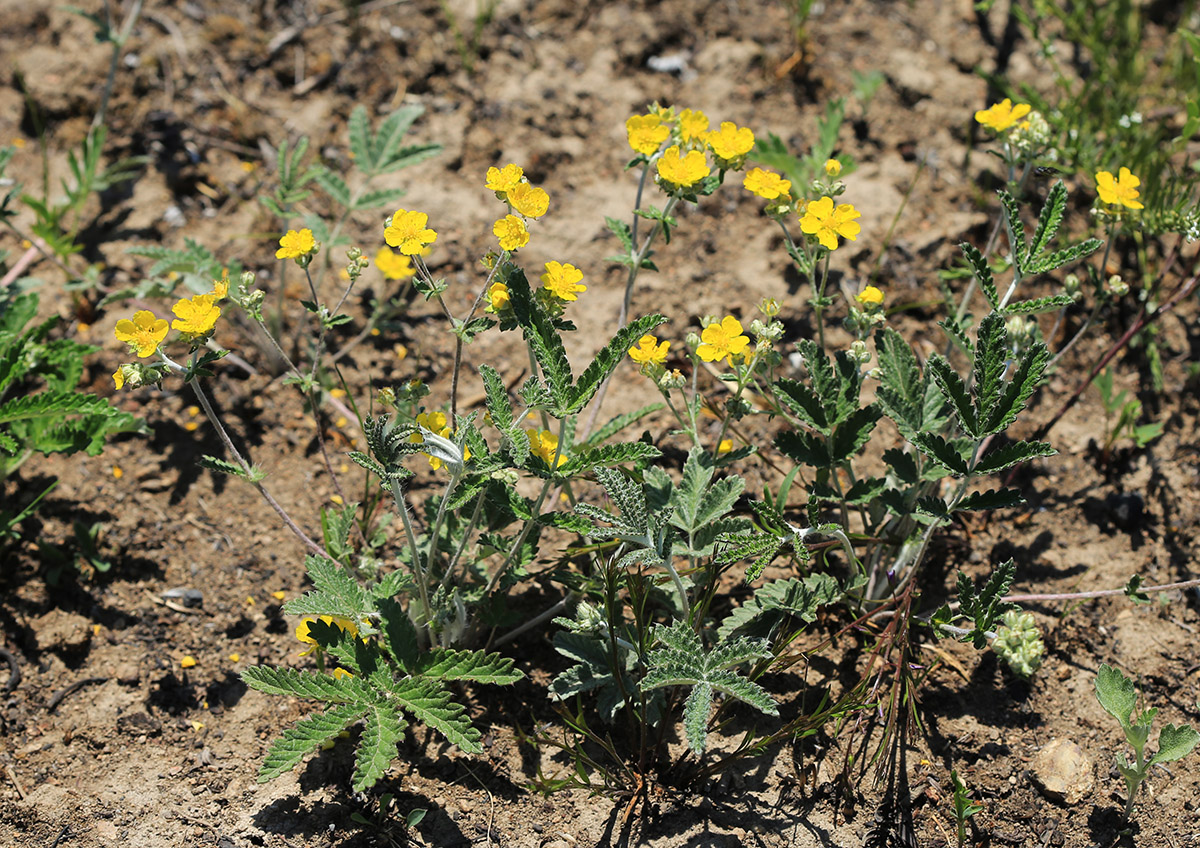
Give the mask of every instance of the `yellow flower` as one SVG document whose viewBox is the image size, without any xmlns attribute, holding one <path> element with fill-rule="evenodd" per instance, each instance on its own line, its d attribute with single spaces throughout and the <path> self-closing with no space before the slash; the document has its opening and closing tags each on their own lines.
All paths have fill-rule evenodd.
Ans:
<svg viewBox="0 0 1200 848">
<path fill-rule="evenodd" d="M 686 109 L 679 115 L 679 126 L 680 136 L 685 144 L 693 142 L 702 142 L 709 127 L 709 119 L 704 112 L 699 110 Z"/>
<path fill-rule="evenodd" d="M 587 286 L 579 284 L 584 275 L 579 269 L 568 263 L 564 264 L 556 261 L 550 261 L 545 264 L 546 272 L 539 276 L 544 287 L 556 297 L 565 302 L 577 301 L 577 293 L 587 291 Z"/>
<path fill-rule="evenodd" d="M 335 679 L 347 678 L 354 677 L 353 673 L 343 668 L 339 667 L 334 669 L 332 674 Z"/>
<path fill-rule="evenodd" d="M 520 183 L 507 192 L 506 196 L 509 204 L 521 215 L 528 218 L 538 218 L 545 214 L 548 208 L 549 198 L 548 193 L 542 188 L 533 186 L 528 183 Z"/>
<path fill-rule="evenodd" d="M 840 161 L 836 159 L 828 159 L 824 165 L 824 170 L 827 175 L 831 177 L 835 177 L 839 176 L 842 170 L 842 165 Z"/>
<path fill-rule="evenodd" d="M 742 353 L 749 344 L 749 338 L 743 334 L 743 328 L 739 321 L 731 315 L 725 317 L 721 322 L 711 324 L 702 330 L 701 339 L 702 343 L 697 347 L 697 353 L 703 361 L 714 362 L 726 359 L 732 364 L 732 357 Z"/>
<path fill-rule="evenodd" d="M 395 253 L 387 247 L 381 247 L 377 252 L 374 258 L 374 263 L 387 280 L 402 280 L 414 276 L 415 270 L 412 265 L 412 261 L 409 256 Z"/>
<path fill-rule="evenodd" d="M 310 624 L 317 619 L 306 617 L 301 621 L 295 632 L 296 638 L 303 643 L 313 646 L 299 655 L 307 656 L 317 649 L 318 645 L 317 641 L 310 633 Z M 341 630 L 354 636 L 358 636 L 358 628 L 356 623 L 348 619 L 326 615 L 321 615 L 319 620 L 328 625 L 336 626 Z"/>
<path fill-rule="evenodd" d="M 123 387 L 125 382 L 125 376 L 121 367 L 119 367 L 112 375 L 114 381 L 116 391 L 120 391 Z"/>
<path fill-rule="evenodd" d="M 280 247 L 276 252 L 276 259 L 297 259 L 308 255 L 315 250 L 316 244 L 312 231 L 308 227 L 299 231 L 289 230 L 279 240 Z"/>
<path fill-rule="evenodd" d="M 180 662 L 181 667 L 185 669 L 191 668 L 197 666 L 197 660 L 189 655 L 183 657 Z"/>
<path fill-rule="evenodd" d="M 718 158 L 725 160 L 735 160 L 749 153 L 754 147 L 755 140 L 753 132 L 748 128 L 739 128 L 734 122 L 721 122 L 719 130 L 707 133 L 706 140 Z"/>
<path fill-rule="evenodd" d="M 747 173 L 743 181 L 743 186 L 749 191 L 767 200 L 774 200 L 789 195 L 791 183 L 777 174 L 756 167 Z"/>
<path fill-rule="evenodd" d="M 494 222 L 493 232 L 498 238 L 501 249 L 505 251 L 515 251 L 529 243 L 529 233 L 521 219 L 511 214 Z"/>
<path fill-rule="evenodd" d="M 1136 199 L 1139 195 L 1137 188 L 1140 184 L 1140 179 L 1131 173 L 1128 168 L 1120 167 L 1117 179 L 1110 172 L 1102 171 L 1096 173 L 1097 190 L 1101 201 L 1107 204 L 1119 205 L 1136 210 L 1144 209 L 1143 204 Z"/>
<path fill-rule="evenodd" d="M 494 282 L 489 289 L 487 295 L 492 311 L 495 312 L 499 311 L 509 304 L 510 298 L 507 286 L 501 282 Z"/>
<path fill-rule="evenodd" d="M 167 320 L 156 318 L 153 313 L 147 310 L 142 310 L 135 313 L 132 320 L 126 319 L 118 321 L 115 327 L 115 335 L 118 340 L 128 343 L 138 357 L 145 358 L 152 356 L 166 336 L 168 331 Z"/>
<path fill-rule="evenodd" d="M 229 282 L 227 274 L 222 279 L 213 281 L 213 289 L 208 293 L 215 303 L 228 297 L 229 286 Z"/>
<path fill-rule="evenodd" d="M 384 235 L 386 244 L 392 247 L 398 247 L 403 254 L 410 256 L 420 254 L 425 245 L 432 244 L 437 238 L 437 232 L 427 228 L 428 216 L 421 212 L 399 209 L 392 216 L 390 226 L 385 228 Z"/>
<path fill-rule="evenodd" d="M 861 215 L 851 204 L 841 204 L 835 208 L 831 197 L 823 197 L 818 200 L 808 203 L 800 221 L 801 230 L 807 234 L 816 236 L 821 245 L 830 250 L 835 250 L 838 246 L 838 236 L 854 241 L 861 229 L 860 225 L 854 220 Z"/>
<path fill-rule="evenodd" d="M 530 441 L 530 449 L 533 454 L 540 457 L 548 466 L 552 463 L 555 454 L 558 449 L 558 438 L 549 430 L 539 430 L 535 428 L 528 428 L 526 432 Z M 561 467 L 567 460 L 566 455 L 560 454 L 554 467 Z"/>
<path fill-rule="evenodd" d="M 670 134 L 670 130 L 668 126 L 663 125 L 659 117 L 653 114 L 631 116 L 626 122 L 627 135 L 629 144 L 634 151 L 647 156 L 653 155 Z"/>
<path fill-rule="evenodd" d="M 215 304 L 213 295 L 205 294 L 178 301 L 171 309 L 178 318 L 171 323 L 172 328 L 195 339 L 205 337 L 212 332 L 222 310 Z"/>
<path fill-rule="evenodd" d="M 506 164 L 503 168 L 489 167 L 486 176 L 485 188 L 497 192 L 508 192 L 521 182 L 523 175 L 523 168 L 514 164 Z"/>
<path fill-rule="evenodd" d="M 868 285 L 863 291 L 856 296 L 856 300 L 861 304 L 869 308 L 882 306 L 884 299 L 884 294 L 880 289 L 874 286 Z"/>
<path fill-rule="evenodd" d="M 679 146 L 672 146 L 666 150 L 656 164 L 658 175 L 666 182 L 681 188 L 691 186 L 708 176 L 711 172 L 703 153 L 696 150 L 689 151 L 686 155 L 681 155 Z"/>
<path fill-rule="evenodd" d="M 660 343 L 656 336 L 649 334 L 642 336 L 637 346 L 629 348 L 629 355 L 636 362 L 642 365 L 656 364 L 661 365 L 665 364 L 670 346 L 670 341 L 664 341 Z"/>
<path fill-rule="evenodd" d="M 717 450 L 717 455 L 722 455 L 731 452 L 733 448 L 733 443 L 731 439 L 723 439 L 719 444 Z"/>
<path fill-rule="evenodd" d="M 1014 106 L 1009 98 L 1005 98 L 1000 103 L 994 104 L 985 110 L 975 111 L 975 121 L 999 133 L 1009 129 L 1031 111 L 1031 105 L 1018 103 Z"/>
</svg>

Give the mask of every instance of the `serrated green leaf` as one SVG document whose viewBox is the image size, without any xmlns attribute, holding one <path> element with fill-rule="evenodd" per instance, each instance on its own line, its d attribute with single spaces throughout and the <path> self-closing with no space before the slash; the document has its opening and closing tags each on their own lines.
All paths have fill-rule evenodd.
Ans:
<svg viewBox="0 0 1200 848">
<path fill-rule="evenodd" d="M 374 610 L 374 599 L 344 567 L 330 560 L 310 555 L 306 559 L 306 567 L 315 589 L 285 604 L 285 611 L 290 614 L 309 615 L 329 615 L 356 621 Z"/>
<path fill-rule="evenodd" d="M 941 437 L 931 433 L 915 433 L 911 439 L 912 443 L 926 455 L 955 474 L 961 476 L 969 473 L 967 463 L 954 445 Z"/>
<path fill-rule="evenodd" d="M 494 425 L 501 430 L 511 427 L 513 423 L 513 415 L 505 385 L 501 376 L 498 371 L 489 365 L 480 365 L 480 373 L 484 384 L 487 409 Z"/>
<path fill-rule="evenodd" d="M 490 654 L 480 651 L 442 649 L 432 651 L 421 658 L 420 673 L 425 676 L 442 680 L 459 680 L 502 685 L 514 683 L 524 677 L 524 673 L 514 668 L 514 660 L 495 653 Z"/>
<path fill-rule="evenodd" d="M 1060 268 L 1080 260 L 1094 253 L 1104 245 L 1103 241 L 1092 238 L 1078 244 L 1055 252 L 1043 257 L 1032 266 L 1031 273 L 1043 273 Z"/>
<path fill-rule="evenodd" d="M 1019 441 L 1010 443 L 990 452 L 978 461 L 973 471 L 978 475 L 997 473 L 1020 463 L 1039 457 L 1055 455 L 1057 451 L 1047 443 L 1041 442 L 1025 442 Z"/>
<path fill-rule="evenodd" d="M 290 770 L 300 763 L 306 754 L 338 735 L 350 724 L 360 718 L 367 709 L 365 704 L 344 704 L 307 716 L 285 730 L 281 736 L 272 743 L 258 773 L 258 783 L 264 783 Z"/>
<path fill-rule="evenodd" d="M 1035 262 L 1047 248 L 1055 236 L 1062 221 L 1067 199 L 1067 190 L 1062 180 L 1057 180 L 1051 187 L 1047 195 L 1046 201 L 1040 213 L 1038 223 L 1028 249 L 1028 256 Z"/>
<path fill-rule="evenodd" d="M 711 685 L 701 680 L 693 686 L 684 706 L 684 722 L 685 732 L 689 747 L 694 753 L 701 754 L 705 749 L 708 718 L 710 712 L 713 695 L 713 689 Z"/>
<path fill-rule="evenodd" d="M 416 629 L 407 613 L 400 604 L 390 597 L 378 599 L 377 606 L 380 617 L 380 628 L 383 634 L 386 646 L 391 655 L 405 672 L 412 673 L 417 670 L 419 659 L 419 639 Z"/>
<path fill-rule="evenodd" d="M 627 252 L 631 255 L 634 251 L 631 233 L 628 225 L 621 221 L 611 217 L 606 216 L 605 221 L 607 226 L 617 237 Z M 624 259 L 629 260 L 630 256 L 625 256 Z"/>
<path fill-rule="evenodd" d="M 633 442 L 603 445 L 594 449 L 573 454 L 556 472 L 561 476 L 574 476 L 601 467 L 610 467 L 637 461 L 656 458 L 662 455 L 660 449 L 644 442 Z"/>
<path fill-rule="evenodd" d="M 1068 306 L 1074 302 L 1073 298 L 1068 295 L 1055 295 L 1035 299 L 1013 302 L 1004 309 L 1004 315 L 1021 314 L 1035 314 Z"/>
<path fill-rule="evenodd" d="M 964 241 L 959 245 L 971 268 L 981 290 L 985 295 L 993 310 L 999 309 L 999 295 L 993 278 L 991 269 L 986 259 L 976 247 Z"/>
<path fill-rule="evenodd" d="M 254 666 L 242 670 L 241 677 L 251 688 L 271 694 L 296 696 L 336 704 L 366 704 L 372 700 L 370 692 L 359 679 L 350 677 L 335 677 L 326 674 L 300 671 L 290 668 L 274 668 L 266 666 Z"/>
<path fill-rule="evenodd" d="M 368 707 L 365 713 L 365 720 L 355 757 L 355 766 L 351 787 L 357 792 L 364 792 L 371 788 L 387 771 L 397 754 L 397 745 L 402 739 L 407 723 L 389 704 L 375 704 Z"/>
<path fill-rule="evenodd" d="M 846 462 L 856 455 L 867 442 L 881 415 L 880 408 L 873 403 L 853 412 L 837 425 L 830 447 L 831 462 L 840 463 Z"/>
<path fill-rule="evenodd" d="M 469 754 L 482 752 L 480 731 L 471 725 L 463 706 L 452 701 L 449 693 L 434 681 L 410 678 L 394 685 L 390 691 L 392 698 L 407 712 L 427 726 L 438 731 L 450 742 Z"/>
<path fill-rule="evenodd" d="M 386 189 L 379 189 L 366 192 L 359 197 L 351 207 L 353 211 L 368 211 L 377 209 L 392 208 L 407 194 L 407 189 L 397 187 Z"/>
<path fill-rule="evenodd" d="M 1013 261 L 1019 276 L 1028 276 L 1025 272 L 1028 266 L 1028 256 L 1023 223 L 1020 216 L 1019 206 L 1013 196 L 1006 191 L 1000 189 L 997 193 L 1004 209 L 1004 221 L 1008 230 L 1010 245 Z"/>
<path fill-rule="evenodd" d="M 552 411 L 555 417 L 562 417 L 567 414 L 575 397 L 571 368 L 560 337 L 549 318 L 534 299 L 524 272 L 514 268 L 507 278 L 511 304 L 516 319 L 544 378 L 554 405 Z"/>
<path fill-rule="evenodd" d="M 969 393 L 962 379 L 946 359 L 939 354 L 934 354 L 927 362 L 926 367 L 942 394 L 954 409 L 964 432 L 973 438 L 978 438 L 978 420 Z"/>
<path fill-rule="evenodd" d="M 775 447 L 795 462 L 819 468 L 825 468 L 831 464 L 830 453 L 827 445 L 823 439 L 818 435 L 800 431 L 786 431 L 778 434 L 773 441 Z"/>
<path fill-rule="evenodd" d="M 781 379 L 776 382 L 773 388 L 776 397 L 801 420 L 825 435 L 830 434 L 830 424 L 821 401 L 809 387 L 798 381 L 787 379 Z"/>
<path fill-rule="evenodd" d="M 1049 360 L 1049 352 L 1044 344 L 1036 343 L 1024 352 L 1018 365 L 986 420 L 982 422 L 981 435 L 988 435 L 1004 432 L 1024 409 L 1029 398 L 1036 389 L 1041 381 L 1044 370 Z"/>
</svg>

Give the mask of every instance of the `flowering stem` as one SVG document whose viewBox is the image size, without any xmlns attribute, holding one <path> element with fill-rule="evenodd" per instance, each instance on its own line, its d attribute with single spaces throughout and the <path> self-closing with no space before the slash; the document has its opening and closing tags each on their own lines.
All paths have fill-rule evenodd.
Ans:
<svg viewBox="0 0 1200 848">
<path fill-rule="evenodd" d="M 433 616 L 428 591 L 426 575 L 421 565 L 419 547 L 403 493 L 402 482 L 399 477 L 393 476 L 388 482 L 402 520 L 408 542 L 419 594 L 423 608 L 422 625 L 427 627 Z"/>
<path fill-rule="evenodd" d="M 245 476 L 291 531 L 310 551 L 326 559 L 336 562 L 325 550 L 308 536 L 290 517 L 259 480 L 254 479 L 253 470 L 247 461 L 237 449 L 212 406 L 198 379 L 193 379 L 191 383 L 192 389 L 225 448 L 243 470 Z M 160 356 L 174 371 L 183 372 L 183 367 L 171 360 L 160 351 Z M 193 352 L 193 366 L 197 360 L 198 352 Z"/>
<path fill-rule="evenodd" d="M 448 500 L 459 480 L 462 472 L 462 464 L 452 466 L 450 476 L 440 501 L 439 508 L 430 530 L 430 537 L 426 573 L 435 574 L 435 559 L 437 551 L 440 526 L 444 517 Z"/>
</svg>

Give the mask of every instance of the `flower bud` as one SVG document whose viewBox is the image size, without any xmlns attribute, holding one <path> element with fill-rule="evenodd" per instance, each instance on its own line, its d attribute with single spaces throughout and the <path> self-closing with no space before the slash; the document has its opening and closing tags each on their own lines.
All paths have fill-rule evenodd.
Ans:
<svg viewBox="0 0 1200 848">
<path fill-rule="evenodd" d="M 1110 293 L 1117 297 L 1121 297 L 1129 293 L 1129 284 L 1123 280 L 1120 275 L 1115 274 L 1110 276 L 1107 282 L 1107 287 Z"/>
</svg>

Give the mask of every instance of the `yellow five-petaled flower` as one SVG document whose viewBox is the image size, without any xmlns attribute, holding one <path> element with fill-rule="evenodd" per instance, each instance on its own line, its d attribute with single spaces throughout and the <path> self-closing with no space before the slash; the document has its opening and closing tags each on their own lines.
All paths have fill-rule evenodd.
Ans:
<svg viewBox="0 0 1200 848">
<path fill-rule="evenodd" d="M 509 252 L 518 250 L 529 243 L 529 233 L 522 219 L 510 214 L 496 221 L 493 227 L 493 233 L 497 236 L 501 249 Z"/>
<path fill-rule="evenodd" d="M 789 196 L 791 182 L 770 171 L 756 167 L 747 173 L 743 181 L 744 188 L 758 196 L 768 200 L 773 200 Z"/>
<path fill-rule="evenodd" d="M 166 320 L 157 318 L 148 310 L 142 310 L 135 313 L 132 320 L 124 319 L 117 322 L 115 329 L 115 335 L 118 340 L 128 343 L 138 357 L 145 358 L 152 356 L 168 333 L 168 325 Z"/>
<path fill-rule="evenodd" d="M 308 227 L 298 231 L 290 230 L 281 237 L 279 241 L 280 246 L 276 252 L 276 259 L 298 259 L 308 255 L 316 249 L 316 243 L 312 232 Z"/>
<path fill-rule="evenodd" d="M 661 119 L 655 114 L 635 115 L 626 120 L 626 126 L 628 141 L 634 151 L 647 156 L 653 155 L 670 134 L 670 128 L 662 123 Z"/>
<path fill-rule="evenodd" d="M 652 364 L 659 365 L 665 365 L 670 346 L 670 341 L 659 341 L 655 335 L 647 334 L 641 337 L 637 346 L 629 348 L 628 353 L 633 360 L 643 366 Z"/>
<path fill-rule="evenodd" d="M 521 182 L 523 175 L 523 169 L 515 164 L 506 164 L 503 168 L 489 167 L 486 176 L 486 182 L 485 187 L 490 190 L 498 192 L 508 192 Z"/>
<path fill-rule="evenodd" d="M 749 338 L 743 334 L 743 327 L 735 317 L 728 315 L 721 322 L 709 324 L 701 333 L 701 342 L 696 351 L 702 360 L 712 362 L 728 359 L 732 364 L 732 357 L 741 354 L 749 344 Z"/>
<path fill-rule="evenodd" d="M 860 225 L 855 221 L 861 214 L 850 204 L 840 204 L 835 208 L 831 197 L 823 197 L 807 204 L 800 221 L 801 230 L 806 234 L 816 236 L 820 244 L 830 250 L 838 249 L 838 236 L 854 241 L 861 230 Z"/>
<path fill-rule="evenodd" d="M 386 247 L 381 247 L 377 252 L 374 258 L 374 263 L 387 280 L 399 280 L 406 279 L 415 275 L 415 270 L 412 265 L 410 257 L 403 254 L 398 254 Z"/>
<path fill-rule="evenodd" d="M 699 110 L 685 109 L 680 113 L 678 125 L 680 137 L 685 144 L 690 144 L 694 142 L 703 142 L 709 127 L 709 119 L 704 112 Z"/>
<path fill-rule="evenodd" d="M 1137 200 L 1139 193 L 1136 187 L 1140 185 L 1140 179 L 1131 173 L 1128 168 L 1121 167 L 1116 178 L 1109 171 L 1101 171 L 1096 173 L 1097 190 L 1101 201 L 1111 205 L 1119 205 L 1136 210 L 1144 209 L 1143 204 Z"/>
<path fill-rule="evenodd" d="M 509 291 L 505 283 L 499 282 L 494 282 L 488 290 L 487 297 L 490 305 L 491 311 L 496 312 L 502 309 L 509 304 L 510 298 Z"/>
<path fill-rule="evenodd" d="M 178 301 L 171 309 L 178 318 L 171 323 L 172 328 L 194 338 L 203 338 L 212 332 L 222 311 L 215 303 L 216 297 L 215 293 L 209 293 Z"/>
<path fill-rule="evenodd" d="M 1022 103 L 1013 104 L 1008 97 L 1000 102 L 991 106 L 985 110 L 979 110 L 975 112 L 975 121 L 999 133 L 1009 129 L 1031 111 L 1031 105 Z"/>
<path fill-rule="evenodd" d="M 560 263 L 556 261 L 550 261 L 545 264 L 546 272 L 539 276 L 544 287 L 560 300 L 567 302 L 577 301 L 577 294 L 587 290 L 587 286 L 579 284 L 583 277 L 582 271 L 569 263 Z"/>
<path fill-rule="evenodd" d="M 506 192 L 507 201 L 519 214 L 527 218 L 538 218 L 545 214 L 548 209 L 549 195 L 545 190 L 539 187 L 533 186 L 526 182 L 521 182 Z"/>
<path fill-rule="evenodd" d="M 392 247 L 398 247 L 403 254 L 410 256 L 421 253 L 425 245 L 432 244 L 437 238 L 437 234 L 434 230 L 427 228 L 428 215 L 421 212 L 398 209 L 392 217 L 390 225 L 384 231 L 385 242 Z"/>
<path fill-rule="evenodd" d="M 734 123 L 726 121 L 721 123 L 719 130 L 710 132 L 706 135 L 706 140 L 717 157 L 724 160 L 736 160 L 750 152 L 754 148 L 755 138 L 753 133 L 749 128 L 739 127 Z"/>
<path fill-rule="evenodd" d="M 704 154 L 694 149 L 682 155 L 679 146 L 672 146 L 665 151 L 659 159 L 656 166 L 659 176 L 666 182 L 680 188 L 690 187 L 706 177 L 711 173 Z"/>
</svg>

